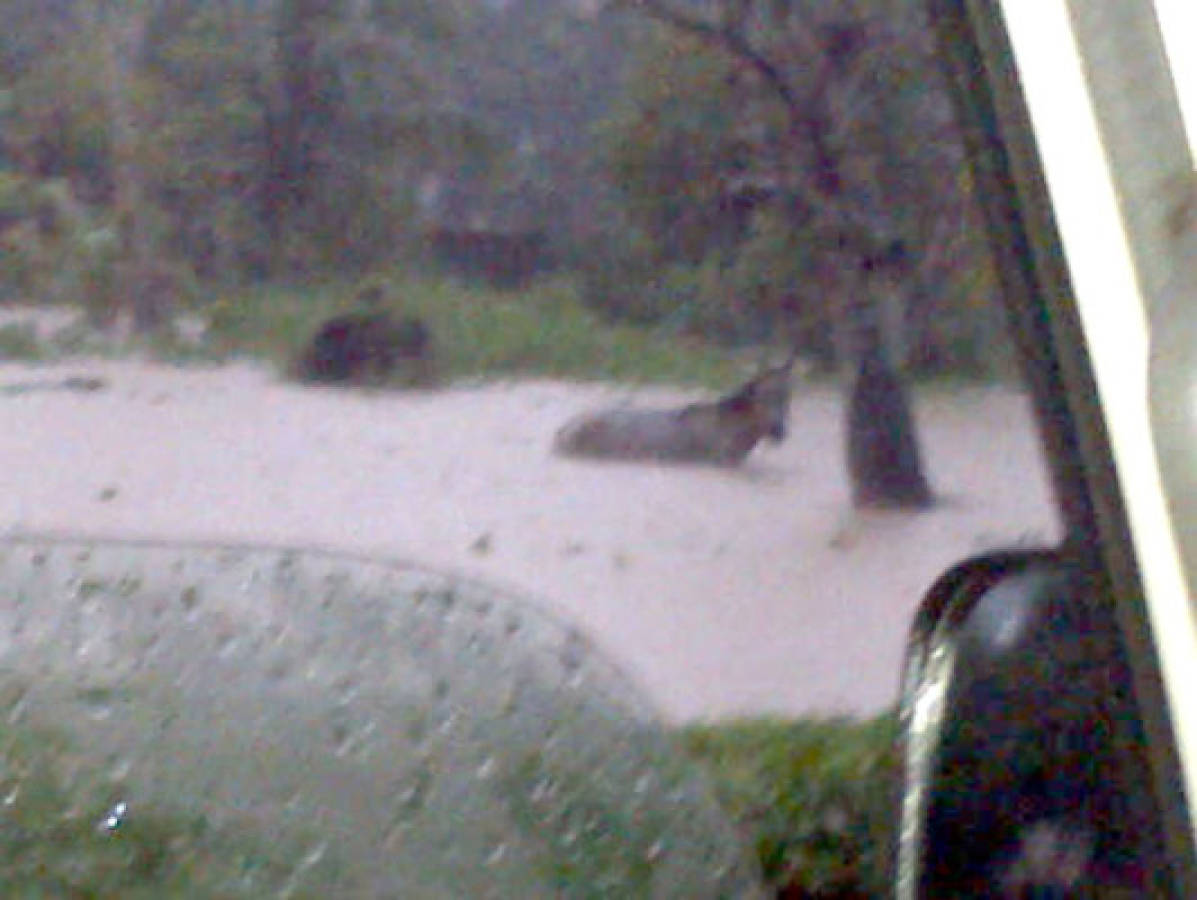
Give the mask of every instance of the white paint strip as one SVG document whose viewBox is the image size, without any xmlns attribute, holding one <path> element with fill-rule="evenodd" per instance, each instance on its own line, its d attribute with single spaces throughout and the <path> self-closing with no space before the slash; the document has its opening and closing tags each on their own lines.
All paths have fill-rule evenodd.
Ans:
<svg viewBox="0 0 1197 900">
<path fill-rule="evenodd" d="M 1193 0 L 1155 0 L 1156 9 L 1170 66 L 1172 71 L 1191 152 L 1197 158 L 1197 2 Z"/>
</svg>

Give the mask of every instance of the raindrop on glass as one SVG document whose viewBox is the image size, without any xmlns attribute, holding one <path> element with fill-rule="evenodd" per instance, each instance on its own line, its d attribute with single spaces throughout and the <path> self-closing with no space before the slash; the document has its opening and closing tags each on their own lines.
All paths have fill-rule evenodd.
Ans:
<svg viewBox="0 0 1197 900">
<path fill-rule="evenodd" d="M 124 782 L 128 777 L 133 767 L 132 760 L 126 757 L 119 756 L 111 761 L 109 772 L 109 777 L 112 782 Z"/>
<path fill-rule="evenodd" d="M 636 780 L 633 786 L 634 793 L 638 795 L 642 795 L 648 791 L 652 784 L 653 780 L 653 776 L 651 772 L 643 772 Z"/>
<path fill-rule="evenodd" d="M 645 853 L 645 860 L 651 863 L 655 863 L 663 856 L 665 848 L 664 840 L 659 838 L 651 844 Z"/>
<path fill-rule="evenodd" d="M 322 841 L 309 849 L 300 860 L 297 869 L 300 870 L 306 870 L 310 869 L 319 863 L 325 855 L 328 849 L 328 841 Z"/>
<path fill-rule="evenodd" d="M 217 656 L 222 659 L 227 659 L 233 656 L 239 648 L 239 642 L 237 636 L 231 631 L 224 631 L 217 637 L 216 646 Z"/>
<path fill-rule="evenodd" d="M 6 808 L 11 808 L 16 804 L 21 792 L 21 784 L 19 780 L 15 778 L 0 784 L 0 803 Z"/>
<path fill-rule="evenodd" d="M 394 819 L 396 823 L 409 821 L 422 811 L 432 786 L 433 778 L 431 771 L 425 766 L 420 766 L 409 778 L 403 787 L 396 796 L 396 802 Z"/>
<path fill-rule="evenodd" d="M 486 865 L 491 866 L 496 865 L 502 861 L 505 857 L 507 852 L 507 847 L 506 843 L 500 843 L 491 851 L 486 860 Z"/>
<path fill-rule="evenodd" d="M 5 688 L 0 706 L 5 712 L 9 724 L 17 724 L 22 718 L 28 706 L 28 688 L 23 685 L 12 685 Z"/>
<path fill-rule="evenodd" d="M 112 833 L 126 821 L 128 813 L 128 804 L 124 801 L 117 801 L 110 808 L 100 819 L 97 825 L 97 830 L 103 833 Z"/>
</svg>

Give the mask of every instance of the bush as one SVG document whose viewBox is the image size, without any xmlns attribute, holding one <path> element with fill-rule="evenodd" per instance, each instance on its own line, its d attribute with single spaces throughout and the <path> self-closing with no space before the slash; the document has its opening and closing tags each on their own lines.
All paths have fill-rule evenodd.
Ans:
<svg viewBox="0 0 1197 900">
<path fill-rule="evenodd" d="M 620 242 L 612 239 L 598 242 L 588 253 L 575 261 L 581 284 L 580 298 L 584 305 L 610 321 L 620 321 L 642 325 L 657 324 L 671 312 L 669 301 L 656 287 L 657 264 L 653 259 L 650 248 L 633 237 Z"/>
<path fill-rule="evenodd" d="M 25 361 L 36 360 L 42 357 L 43 349 L 39 340 L 36 329 L 31 323 L 11 323 L 0 327 L 0 360 L 18 360 Z"/>
<path fill-rule="evenodd" d="M 710 771 L 718 799 L 755 846 L 765 878 L 782 898 L 888 897 L 889 859 L 896 823 L 900 760 L 896 714 L 888 713 L 868 721 L 834 718 L 785 721 L 766 719 L 687 727 L 681 735 L 687 751 Z"/>
<path fill-rule="evenodd" d="M 579 301 L 575 285 L 569 278 L 550 277 L 517 294 L 436 281 L 374 276 L 356 284 L 333 283 L 298 287 L 271 285 L 223 296 L 207 307 L 210 349 L 219 353 L 236 353 L 271 359 L 284 371 L 292 371 L 320 324 L 336 314 L 359 307 L 361 292 L 376 284 L 384 286 L 380 308 L 400 319 L 414 315 L 428 326 L 440 381 L 466 377 L 494 378 L 528 376 L 696 384 L 724 388 L 743 374 L 730 355 L 700 341 L 680 339 L 657 330 L 609 323 Z"/>
<path fill-rule="evenodd" d="M 727 346 L 766 342 L 788 344 L 795 338 L 781 311 L 783 298 L 804 296 L 803 285 L 812 263 L 803 243 L 789 226 L 773 217 L 761 214 L 736 249 L 709 252 L 700 261 L 666 260 L 642 237 L 610 238 L 581 264 L 584 303 L 610 319 L 658 326 L 670 333 L 696 336 Z"/>
<path fill-rule="evenodd" d="M 119 802 L 119 784 L 91 773 L 68 775 L 81 755 L 63 734 L 6 723 L 0 726 L 4 780 L 5 827 L 0 833 L 0 895 L 11 897 L 119 897 L 137 900 L 159 897 L 262 897 L 264 884 L 286 885 L 294 869 L 293 850 L 239 825 L 216 824 L 194 811 L 142 803 L 135 816 L 125 817 L 127 806 Z M 294 893 L 296 897 L 317 896 L 305 890 Z"/>
</svg>

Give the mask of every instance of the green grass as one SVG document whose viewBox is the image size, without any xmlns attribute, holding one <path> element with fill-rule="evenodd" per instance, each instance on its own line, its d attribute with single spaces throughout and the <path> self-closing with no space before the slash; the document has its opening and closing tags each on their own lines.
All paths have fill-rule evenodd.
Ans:
<svg viewBox="0 0 1197 900">
<path fill-rule="evenodd" d="M 276 842 L 238 826 L 213 827 L 201 814 L 135 803 L 123 810 L 118 805 L 121 789 L 100 773 L 88 775 L 71 743 L 58 734 L 4 724 L 0 734 L 0 896 L 18 898 L 107 898 L 218 897 L 230 899 L 275 896 L 296 878 L 298 853 L 288 852 Z M 325 896 L 322 888 L 310 892 L 301 888 L 287 895 L 296 898 Z"/>
<path fill-rule="evenodd" d="M 499 292 L 446 281 L 390 280 L 387 307 L 399 314 L 422 317 L 432 332 L 438 374 L 443 381 L 470 378 L 546 377 L 660 383 L 688 383 L 724 389 L 741 377 L 744 367 L 727 352 L 713 346 L 638 327 L 609 324 L 581 304 L 570 279 L 547 279 L 520 293 Z M 211 323 L 210 350 L 217 355 L 243 355 L 272 361 L 286 371 L 323 320 L 335 313 L 353 309 L 354 285 L 326 284 L 297 287 L 263 286 L 218 298 L 207 310 Z"/>
<path fill-rule="evenodd" d="M 214 825 L 201 814 L 181 806 L 134 800 L 126 817 L 104 821 L 124 791 L 107 770 L 84 765 L 88 755 L 59 734 L 0 723 L 0 896 L 30 898 L 272 897 L 293 878 L 311 838 L 293 834 L 290 845 L 244 824 Z M 889 714 L 873 719 L 748 720 L 682 728 L 675 736 L 685 754 L 658 770 L 665 786 L 681 779 L 687 759 L 705 768 L 720 805 L 755 851 L 767 883 L 782 896 L 886 897 L 887 861 L 893 835 L 898 767 L 896 716 Z M 530 875 L 555 885 L 570 896 L 607 896 L 593 887 L 611 878 L 637 896 L 649 894 L 655 873 L 642 853 L 670 824 L 667 811 L 646 807 L 633 815 L 609 794 L 618 768 L 571 766 L 534 753 L 500 779 L 506 811 L 523 842 L 540 850 L 529 857 Z M 348 873 L 329 855 L 312 874 L 310 894 L 301 889 L 288 897 L 323 896 Z M 550 778 L 560 796 L 549 819 L 527 786 Z"/>
<path fill-rule="evenodd" d="M 0 326 L 0 359 L 38 360 L 76 356 L 120 357 L 136 351 L 174 364 L 220 362 L 235 357 L 263 360 L 287 375 L 320 325 L 330 316 L 356 309 L 355 298 L 362 284 L 386 284 L 387 308 L 396 314 L 419 316 L 433 335 L 436 379 L 443 384 L 457 380 L 544 377 L 592 381 L 693 385 L 723 391 L 744 380 L 764 364 L 778 363 L 784 352 L 782 345 L 734 350 L 693 335 L 680 335 L 668 326 L 614 323 L 581 302 L 577 281 L 569 276 L 544 277 L 522 292 L 503 292 L 444 279 L 375 275 L 360 282 L 334 281 L 299 284 L 265 283 L 252 286 L 218 289 L 190 310 L 208 322 L 208 334 L 197 344 L 165 333 L 118 343 L 82 322 L 41 343 L 28 325 Z M 950 390 L 982 384 L 1018 381 L 1010 372 L 908 376 L 920 390 Z M 840 373 L 809 373 L 804 376 L 812 385 L 840 383 Z"/>
<path fill-rule="evenodd" d="M 552 764 L 541 753 L 532 752 L 516 767 L 504 786 L 504 796 L 511 819 L 528 844 L 541 850 L 531 855 L 531 864 L 545 882 L 552 885 L 563 897 L 596 898 L 612 896 L 603 883 L 619 885 L 628 897 L 651 897 L 656 868 L 646 854 L 655 837 L 669 832 L 671 811 L 650 806 L 635 811 L 626 804 L 626 794 L 596 785 L 594 774 L 578 765 Z M 570 798 L 549 814 L 534 801 L 535 792 L 528 787 L 549 778 L 561 796 Z"/>
<path fill-rule="evenodd" d="M 0 327 L 0 360 L 33 361 L 41 359 L 44 355 L 44 350 L 33 325 L 26 323 L 11 323 Z"/>
<path fill-rule="evenodd" d="M 691 756 L 706 767 L 712 778 L 719 801 L 755 848 L 767 882 L 778 890 L 805 891 L 796 896 L 887 896 L 888 858 L 894 835 L 899 767 L 896 715 L 890 713 L 865 721 L 841 718 L 794 720 L 757 719 L 683 728 L 681 740 Z"/>
</svg>

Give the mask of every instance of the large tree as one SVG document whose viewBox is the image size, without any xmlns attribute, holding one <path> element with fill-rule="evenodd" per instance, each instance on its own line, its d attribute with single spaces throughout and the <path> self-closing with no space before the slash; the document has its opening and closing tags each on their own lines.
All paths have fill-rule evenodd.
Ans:
<svg viewBox="0 0 1197 900">
<path fill-rule="evenodd" d="M 775 260 L 765 294 L 792 312 L 796 327 L 834 338 L 834 354 L 846 365 L 859 356 L 859 329 L 877 315 L 883 320 L 886 344 L 894 356 L 923 364 L 923 345 L 944 305 L 935 287 L 960 287 L 987 264 L 983 249 L 962 223 L 972 213 L 957 131 L 917 6 L 907 0 L 840 3 L 761 0 L 713 0 L 704 4 L 671 0 L 612 0 L 612 7 L 629 10 L 660 26 L 636 93 L 619 113 L 616 169 L 631 198 L 631 208 L 667 255 L 692 259 L 762 232 Z M 870 261 L 888 255 L 900 242 L 910 264 L 904 281 L 871 277 Z M 797 250 L 775 237 L 782 231 L 802 237 Z M 763 257 L 759 245 L 750 266 L 759 274 Z"/>
<path fill-rule="evenodd" d="M 615 7 L 632 10 L 665 29 L 666 64 L 683 77 L 686 89 L 679 105 L 668 84 L 650 87 L 633 125 L 650 131 L 645 159 L 623 152 L 624 171 L 660 188 L 655 196 L 637 193 L 659 217 L 657 232 L 680 244 L 673 252 L 703 255 L 718 235 L 701 220 L 748 206 L 755 217 L 766 211 L 801 237 L 805 252 L 794 256 L 793 293 L 776 299 L 790 312 L 792 341 L 814 317 L 831 337 L 835 356 L 852 387 L 852 409 L 869 409 L 870 416 L 849 416 L 846 429 L 853 494 L 862 505 L 922 505 L 928 498 L 906 399 L 892 364 L 906 356 L 905 328 L 912 299 L 930 267 L 943 260 L 939 245 L 952 242 L 967 199 L 960 182 L 961 151 L 948 97 L 938 83 L 927 35 L 912 3 L 719 0 L 699 4 L 670 0 L 611 0 Z M 886 460 L 900 460 L 904 477 L 885 480 Z M 885 397 L 872 396 L 877 383 L 886 385 Z"/>
<path fill-rule="evenodd" d="M 201 275 L 298 274 L 318 268 L 358 269 L 391 253 L 410 223 L 419 174 L 431 159 L 488 152 L 484 134 L 468 116 L 438 107 L 434 48 L 452 35 L 455 4 L 413 0 L 60 0 L 41 8 L 21 2 L 15 11 L 22 33 L 0 42 L 0 87 L 12 100 L 2 137 L 6 153 L 31 177 L 68 179 L 77 198 L 110 214 L 120 225 L 126 258 L 174 258 L 198 269 Z"/>
</svg>

